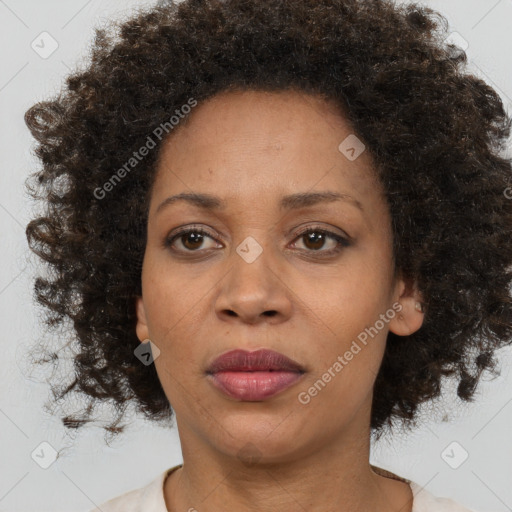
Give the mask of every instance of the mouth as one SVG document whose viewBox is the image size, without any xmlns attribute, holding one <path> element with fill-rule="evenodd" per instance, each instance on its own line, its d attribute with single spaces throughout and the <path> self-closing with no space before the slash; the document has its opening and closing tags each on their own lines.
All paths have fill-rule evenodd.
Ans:
<svg viewBox="0 0 512 512">
<path fill-rule="evenodd" d="M 261 401 L 276 395 L 288 388 L 302 378 L 306 371 L 300 364 L 278 352 L 264 349 L 251 352 L 237 349 L 227 352 L 218 357 L 211 363 L 206 372 L 208 379 L 213 386 L 227 396 L 243 401 Z"/>
</svg>

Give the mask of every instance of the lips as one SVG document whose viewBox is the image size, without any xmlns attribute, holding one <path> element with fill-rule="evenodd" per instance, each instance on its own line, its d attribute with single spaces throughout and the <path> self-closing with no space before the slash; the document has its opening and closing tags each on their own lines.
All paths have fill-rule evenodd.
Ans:
<svg viewBox="0 0 512 512">
<path fill-rule="evenodd" d="M 278 352 L 264 349 L 251 352 L 239 349 L 227 352 L 218 357 L 211 363 L 206 372 L 209 380 L 217 389 L 232 398 L 245 401 L 261 401 L 271 397 L 283 391 L 299 380 L 305 374 L 305 369 L 295 361 Z"/>
<path fill-rule="evenodd" d="M 264 349 L 251 352 L 239 349 L 227 352 L 216 358 L 208 368 L 207 373 L 215 373 L 221 371 L 262 371 L 267 370 L 280 371 L 304 372 L 304 368 L 291 359 L 278 352 Z"/>
</svg>

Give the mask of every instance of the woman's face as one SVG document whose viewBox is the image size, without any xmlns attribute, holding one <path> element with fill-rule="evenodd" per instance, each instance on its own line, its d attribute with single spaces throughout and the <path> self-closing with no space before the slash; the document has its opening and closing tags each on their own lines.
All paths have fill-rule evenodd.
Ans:
<svg viewBox="0 0 512 512">
<path fill-rule="evenodd" d="M 244 458 L 244 454 L 274 461 L 302 457 L 326 447 L 335 449 L 337 439 L 368 436 L 373 385 L 382 359 L 388 330 L 404 336 L 420 328 L 422 316 L 414 310 L 414 297 L 404 295 L 404 282 L 394 278 L 391 222 L 388 207 L 374 174 L 371 159 L 336 106 L 313 96 L 292 92 L 268 93 L 251 91 L 221 94 L 195 107 L 187 124 L 177 128 L 162 149 L 150 204 L 147 244 L 142 271 L 142 295 L 137 304 L 137 335 L 141 341 L 149 338 L 161 352 L 155 360 L 158 377 L 176 414 L 183 451 L 199 444 L 226 456 Z M 251 376 L 237 381 L 240 397 L 221 391 L 207 371 L 215 357 L 234 349 L 276 351 L 297 362 L 303 369 L 287 388 L 263 398 L 249 394 Z M 180 194 L 203 194 L 215 197 L 211 204 L 167 198 Z M 190 229 L 191 233 L 174 237 L 181 228 Z"/>
</svg>

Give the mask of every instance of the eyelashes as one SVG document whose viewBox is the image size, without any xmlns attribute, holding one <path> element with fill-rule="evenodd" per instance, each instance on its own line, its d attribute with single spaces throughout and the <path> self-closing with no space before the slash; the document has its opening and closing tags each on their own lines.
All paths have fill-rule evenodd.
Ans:
<svg viewBox="0 0 512 512">
<path fill-rule="evenodd" d="M 301 241 L 305 249 L 296 249 L 302 253 L 309 253 L 314 256 L 322 257 L 336 255 L 351 244 L 348 238 L 319 226 L 309 226 L 296 234 L 292 245 L 296 245 L 296 241 Z M 200 226 L 187 226 L 179 229 L 165 239 L 164 246 L 173 252 L 185 256 L 199 254 L 206 251 L 211 251 L 223 246 L 216 240 L 214 235 Z M 205 248 L 204 243 L 208 238 L 214 242 L 212 246 Z M 324 248 L 329 240 L 333 246 L 326 251 Z M 313 244 L 313 248 L 309 248 L 307 244 Z M 181 244 L 181 249 L 175 246 Z"/>
<path fill-rule="evenodd" d="M 338 234 L 321 227 L 309 227 L 296 234 L 296 238 L 293 240 L 299 240 L 305 237 L 309 238 L 308 243 L 310 243 L 314 238 L 318 239 L 319 234 L 321 237 L 320 242 L 323 244 L 325 240 L 332 239 L 335 243 L 335 247 L 329 250 L 309 249 L 305 249 L 309 252 L 315 253 L 319 252 L 326 255 L 338 254 L 343 248 L 350 246 L 348 239 Z M 311 235 L 315 235 L 315 237 L 309 236 Z"/>
<path fill-rule="evenodd" d="M 176 240 L 184 238 L 193 234 L 199 235 L 199 240 L 202 244 L 202 238 L 206 237 L 214 239 L 212 235 L 207 231 L 200 227 L 189 227 L 187 228 L 181 228 L 173 235 L 167 238 L 165 242 L 165 246 L 171 248 Z M 185 250 L 185 252 L 198 252 L 195 250 Z M 182 244 L 183 246 L 183 241 L 181 240 Z M 176 250 L 175 248 L 171 250 Z"/>
</svg>

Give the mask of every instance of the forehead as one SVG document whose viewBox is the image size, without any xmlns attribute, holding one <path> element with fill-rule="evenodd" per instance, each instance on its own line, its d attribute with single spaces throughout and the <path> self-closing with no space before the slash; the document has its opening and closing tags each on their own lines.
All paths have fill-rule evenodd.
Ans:
<svg viewBox="0 0 512 512">
<path fill-rule="evenodd" d="M 342 108 L 334 102 L 312 95 L 295 91 L 266 92 L 258 91 L 239 91 L 221 93 L 199 104 L 192 112 L 187 122 L 177 128 L 163 144 L 158 163 L 153 194 L 155 201 L 170 193 L 191 192 L 207 192 L 228 198 L 259 195 L 267 200 L 274 196 L 309 191 L 329 189 L 364 197 L 381 194 L 371 157 L 357 137 Z M 346 153 L 347 146 L 355 146 L 356 153 Z"/>
</svg>

